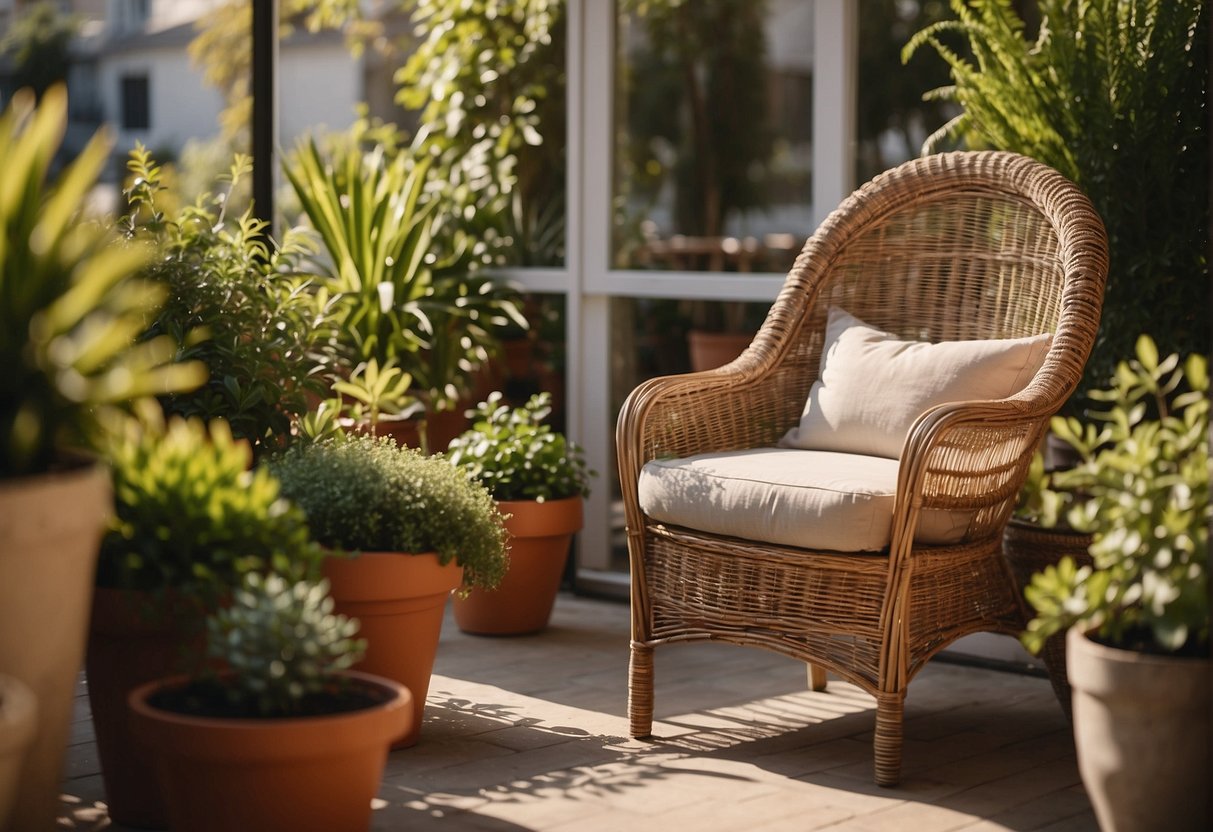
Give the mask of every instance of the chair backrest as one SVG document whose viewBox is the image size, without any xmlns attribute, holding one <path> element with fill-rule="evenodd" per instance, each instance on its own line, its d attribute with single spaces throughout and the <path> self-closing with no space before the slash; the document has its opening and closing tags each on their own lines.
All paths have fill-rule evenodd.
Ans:
<svg viewBox="0 0 1213 832">
<path fill-rule="evenodd" d="M 778 348 L 762 362 L 770 361 L 798 409 L 816 377 L 828 308 L 836 304 L 868 323 L 906 338 L 932 341 L 1005 338 L 1054 333 L 1054 344 L 1032 392 L 1039 406 L 1054 412 L 1073 392 L 1095 340 L 1107 267 L 1106 238 L 1101 220 L 1079 189 L 1051 168 L 1017 154 L 986 151 L 941 154 L 911 161 L 874 179 L 842 203 L 806 243 L 764 325 L 772 339 L 759 341 Z"/>
</svg>

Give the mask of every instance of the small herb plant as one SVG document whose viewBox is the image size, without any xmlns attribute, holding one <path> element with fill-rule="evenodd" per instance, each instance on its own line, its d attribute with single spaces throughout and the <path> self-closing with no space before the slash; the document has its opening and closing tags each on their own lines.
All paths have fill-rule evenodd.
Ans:
<svg viewBox="0 0 1213 832">
<path fill-rule="evenodd" d="M 250 573 L 233 596 L 231 605 L 218 609 L 207 620 L 207 655 L 229 669 L 217 679 L 228 708 L 234 713 L 258 717 L 286 717 L 329 710 L 331 706 L 320 704 L 339 692 L 336 673 L 350 668 L 365 655 L 366 641 L 354 638 L 359 628 L 359 621 L 334 613 L 327 581 L 293 583 L 279 575 Z"/>
<path fill-rule="evenodd" d="M 216 421 L 207 426 L 201 420 L 172 417 L 165 426 L 155 408 L 140 421 L 129 419 L 111 438 L 107 452 L 112 471 L 116 513 L 102 543 L 96 582 L 101 586 L 157 592 L 167 590 L 208 603 L 239 585 L 247 573 L 274 571 L 297 579 L 316 576 L 324 553 L 310 538 L 303 511 L 282 498 L 278 483 L 265 467 L 250 470 L 251 452 L 248 442 L 235 440 L 225 422 Z"/>
<path fill-rule="evenodd" d="M 1209 501 L 1209 383 L 1206 357 L 1192 354 L 1183 364 L 1175 353 L 1160 361 L 1155 343 L 1144 335 L 1137 341 L 1136 360 L 1119 363 L 1110 389 L 1090 392 L 1093 399 L 1111 403 L 1107 411 L 1095 415 L 1102 425 L 1086 425 L 1073 418 L 1054 418 L 1052 430 L 1077 449 L 1084 460 L 1077 468 L 1053 474 L 1053 487 L 1080 498 L 1072 499 L 1067 517 L 1071 526 L 1095 536 L 1090 551 L 1095 566 L 1078 568 L 1070 557 L 1034 576 L 1025 594 L 1037 613 L 1022 638 L 1029 650 L 1038 651 L 1049 636 L 1075 625 L 1097 627 L 1100 638 L 1110 644 L 1134 649 L 1202 655 L 1209 653 L 1208 533 L 1213 514 Z"/>
<path fill-rule="evenodd" d="M 589 478 L 595 473 L 587 469 L 582 449 L 542 422 L 551 412 L 549 393 L 534 394 L 523 407 L 513 408 L 502 402 L 502 393 L 494 392 L 472 412 L 475 418 L 472 428 L 450 442 L 446 457 L 472 479 L 484 485 L 495 499 L 504 501 L 525 500 L 545 501 L 589 494 Z"/>
<path fill-rule="evenodd" d="M 440 456 L 428 457 L 413 449 L 398 447 L 392 438 L 350 435 L 295 446 L 270 460 L 270 469 L 282 483 L 283 494 L 304 509 L 314 538 L 330 548 L 351 551 L 436 552 L 441 563 L 457 562 L 463 569 L 463 588 L 496 588 L 508 567 L 504 521 L 487 489 L 469 480 Z"/>
</svg>

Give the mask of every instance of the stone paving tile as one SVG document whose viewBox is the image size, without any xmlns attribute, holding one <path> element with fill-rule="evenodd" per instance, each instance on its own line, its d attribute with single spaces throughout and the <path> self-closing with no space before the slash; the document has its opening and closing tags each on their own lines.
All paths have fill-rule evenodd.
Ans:
<svg viewBox="0 0 1213 832">
<path fill-rule="evenodd" d="M 903 783 L 895 790 L 872 784 L 873 698 L 855 686 L 832 678 L 826 692 L 808 691 L 803 664 L 757 650 L 714 644 L 657 651 L 654 739 L 630 739 L 626 711 L 628 612 L 626 605 L 562 595 L 547 633 L 516 639 L 491 639 L 460 634 L 451 618 L 446 622 L 418 745 L 391 753 L 374 813 L 372 831 L 527 832 L 679 832 L 768 832 L 920 830 L 1094 832 L 1094 819 L 1079 781 L 1068 728 L 1046 678 L 933 662 L 914 680 L 908 697 Z M 89 731 L 87 704 L 80 698 L 64 790 L 77 802 L 64 807 L 64 828 L 126 832 L 104 818 L 104 795 Z"/>
</svg>

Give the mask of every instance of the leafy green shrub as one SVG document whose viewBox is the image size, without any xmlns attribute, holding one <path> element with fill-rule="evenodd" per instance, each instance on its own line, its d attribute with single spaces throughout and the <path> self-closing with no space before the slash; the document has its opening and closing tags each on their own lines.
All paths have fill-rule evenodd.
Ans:
<svg viewBox="0 0 1213 832">
<path fill-rule="evenodd" d="M 1085 461 L 1075 469 L 1054 473 L 1054 486 L 1070 498 L 1068 520 L 1074 528 L 1095 535 L 1090 551 L 1095 567 L 1078 568 L 1070 557 L 1034 576 L 1025 594 L 1037 613 L 1022 640 L 1031 650 L 1038 650 L 1049 636 L 1076 624 L 1098 626 L 1100 636 L 1114 644 L 1151 649 L 1209 654 L 1209 619 L 1208 534 L 1213 512 L 1209 499 L 1209 383 L 1206 357 L 1192 354 L 1181 367 L 1176 353 L 1160 361 L 1154 340 L 1144 335 L 1138 341 L 1135 360 L 1119 364 L 1111 388 L 1090 394 L 1097 400 L 1111 403 L 1097 426 L 1055 417 L 1052 430 L 1079 450 Z"/>
<path fill-rule="evenodd" d="M 303 511 L 282 498 L 278 483 L 264 466 L 250 470 L 251 452 L 247 442 L 235 440 L 223 421 L 212 422 L 208 428 L 198 419 L 171 418 L 166 427 L 149 414 L 141 423 L 130 419 L 112 439 L 107 451 L 113 474 L 116 514 L 102 543 L 96 582 L 101 586 L 154 591 L 170 590 L 208 603 L 238 585 L 246 574 L 273 571 L 295 579 L 317 576 L 323 552 L 310 538 Z"/>
<path fill-rule="evenodd" d="M 386 551 L 408 553 L 436 552 L 441 563 L 455 562 L 463 567 L 463 588 L 482 587 L 490 590 L 498 584 L 507 567 L 506 534 L 501 516 L 487 490 L 472 482 L 440 456 L 428 457 L 413 449 L 399 448 L 391 438 L 352 435 L 293 447 L 269 461 L 270 470 L 281 480 L 283 494 L 303 508 L 314 537 L 330 548 L 357 551 Z"/>
<path fill-rule="evenodd" d="M 249 157 L 237 156 L 231 169 L 227 191 L 218 195 L 205 194 L 171 218 L 164 215 L 156 199 L 163 189 L 162 172 L 144 148 L 136 146 L 127 164 L 134 182 L 126 192 L 132 211 L 123 221 L 130 237 L 155 245 L 161 256 L 143 272 L 146 278 L 166 287 L 169 299 L 148 330 L 151 335 L 166 333 L 183 345 L 177 359 L 201 361 L 209 370 L 209 380 L 194 392 L 164 397 L 165 411 L 183 416 L 227 420 L 234 435 L 251 442 L 255 456 L 286 446 L 293 422 L 309 410 L 309 395 L 325 395 L 329 384 L 325 376 L 336 358 L 326 292 L 300 272 L 300 261 L 309 250 L 301 236 L 288 230 L 280 246 L 271 248 L 262 235 L 267 225 L 247 211 L 233 223 L 226 215 L 226 198 L 250 169 Z"/>
<path fill-rule="evenodd" d="M 360 623 L 343 615 L 335 615 L 327 581 L 291 583 L 277 574 L 262 576 L 252 572 L 233 595 L 231 605 L 216 610 L 207 620 L 207 655 L 223 663 L 230 672 L 218 678 L 228 703 L 239 712 L 262 717 L 292 716 L 307 710 L 306 698 L 333 693 L 336 672 L 351 668 L 365 653 L 366 641 L 354 638 Z"/>
<path fill-rule="evenodd" d="M 1034 39 L 1026 37 L 1025 26 L 1011 0 L 951 0 L 955 19 L 933 24 L 913 37 L 902 52 L 905 60 L 921 47 L 930 45 L 949 65 L 954 83 L 931 94 L 958 102 L 964 111 L 928 141 L 928 147 L 945 138 L 962 139 L 970 146 L 1016 151 L 1056 168 L 1083 189 L 1104 221 L 1109 236 L 1110 268 L 1098 339 L 1079 393 L 1100 387 L 1122 357 L 1131 354 L 1137 333 L 1152 333 L 1164 353 L 1187 354 L 1207 349 L 1209 338 L 1207 253 L 1209 154 L 1206 114 L 1208 71 L 1207 3 L 1203 0 L 1036 0 L 1042 23 Z M 960 36 L 962 48 L 953 48 L 947 41 L 950 34 Z"/>
<path fill-rule="evenodd" d="M 175 346 L 167 336 L 134 344 L 147 319 L 164 302 L 164 290 L 134 275 L 153 255 L 145 246 L 125 245 L 100 225 L 84 218 L 80 212 L 108 157 L 109 141 L 100 133 L 56 179 L 49 171 L 67 124 L 67 96 L 61 85 L 49 88 L 37 109 L 28 89 L 18 92 L 0 118 L 0 157 L 3 161 L 3 182 L 0 186 L 0 372 L 0 478 L 39 473 L 60 461 L 63 449 L 93 440 L 99 420 L 116 406 L 142 396 L 194 387 L 204 379 L 204 370 L 194 362 L 171 365 Z"/>
<path fill-rule="evenodd" d="M 474 409 L 475 419 L 472 428 L 450 442 L 447 458 L 474 480 L 484 485 L 496 500 L 531 500 L 542 501 L 589 495 L 589 477 L 593 472 L 587 470 L 582 449 L 542 422 L 550 413 L 550 393 L 536 394 L 522 407 L 512 409 L 502 402 L 502 394 L 496 392 Z"/>
</svg>

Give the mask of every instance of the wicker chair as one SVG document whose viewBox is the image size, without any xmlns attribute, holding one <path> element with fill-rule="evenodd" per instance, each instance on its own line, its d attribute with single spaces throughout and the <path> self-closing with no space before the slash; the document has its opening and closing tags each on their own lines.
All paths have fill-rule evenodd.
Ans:
<svg viewBox="0 0 1213 832">
<path fill-rule="evenodd" d="M 961 152 L 916 159 L 878 177 L 848 198 L 806 243 L 754 342 L 737 360 L 717 370 L 648 380 L 631 393 L 618 417 L 617 448 L 631 564 L 632 629 L 629 700 L 632 736 L 652 735 L 655 646 L 712 640 L 765 648 L 806 662 L 812 690 L 824 690 L 828 670 L 875 696 L 875 782 L 894 786 L 900 779 L 904 702 L 909 682 L 934 654 L 961 636 L 981 631 L 1018 633 L 1026 613 L 1000 553 L 1002 532 L 1048 421 L 1076 387 L 1095 338 L 1107 268 L 1105 229 L 1086 198 L 1058 172 L 1025 157 L 1002 152 Z M 939 404 L 916 417 L 901 447 L 885 547 L 874 551 L 844 552 L 728 536 L 655 519 L 642 509 L 638 486 L 647 462 L 772 447 L 797 422 L 819 371 L 829 306 L 841 306 L 858 318 L 907 340 L 932 342 L 1021 338 L 1053 332 L 1041 366 L 1020 393 L 1004 398 Z M 925 512 L 963 512 L 968 524 L 960 540 L 927 544 L 916 538 Z"/>
</svg>

